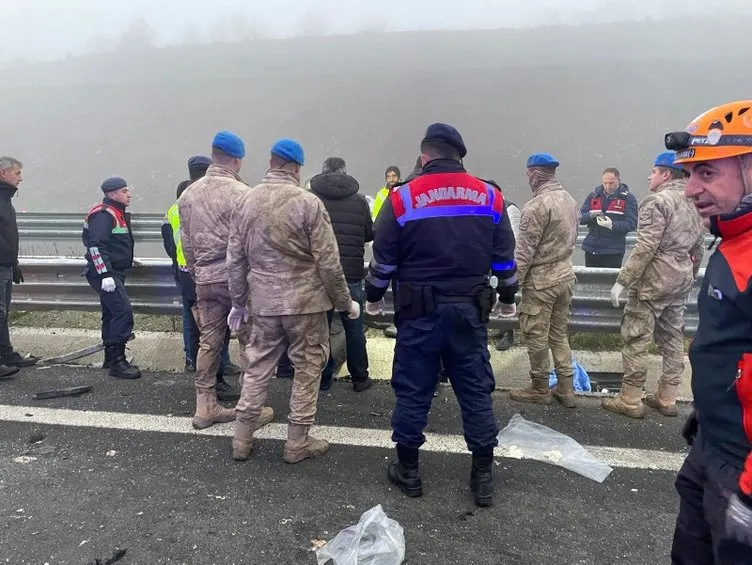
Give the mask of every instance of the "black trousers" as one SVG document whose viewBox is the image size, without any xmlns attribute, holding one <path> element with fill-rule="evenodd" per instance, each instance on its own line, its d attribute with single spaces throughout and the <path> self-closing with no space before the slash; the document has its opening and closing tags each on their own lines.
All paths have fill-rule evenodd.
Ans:
<svg viewBox="0 0 752 565">
<path fill-rule="evenodd" d="M 621 268 L 624 254 L 595 254 L 587 252 L 586 251 L 585 256 L 586 267 L 597 268 Z"/>
<path fill-rule="evenodd" d="M 700 433 L 697 437 L 688 456 L 678 474 L 676 481 L 676 488 L 680 496 L 680 503 L 671 555 L 673 565 L 752 565 L 752 547 L 740 543 L 725 537 L 725 517 L 729 496 L 738 489 L 738 482 L 741 470 L 722 462 L 715 453 L 710 452 Z"/>
</svg>

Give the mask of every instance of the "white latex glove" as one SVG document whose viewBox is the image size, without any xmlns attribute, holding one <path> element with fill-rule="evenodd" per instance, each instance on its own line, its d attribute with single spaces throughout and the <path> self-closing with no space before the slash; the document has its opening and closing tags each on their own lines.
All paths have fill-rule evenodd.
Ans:
<svg viewBox="0 0 752 565">
<path fill-rule="evenodd" d="M 611 230 L 613 229 L 613 223 L 612 221 L 609 217 L 605 216 L 599 216 L 596 221 L 597 221 L 598 226 Z"/>
<path fill-rule="evenodd" d="M 141 261 L 134 258 L 132 262 L 133 267 L 142 267 L 143 265 L 143 263 Z"/>
<path fill-rule="evenodd" d="M 614 307 L 619 307 L 619 299 L 624 290 L 623 284 L 615 283 L 610 292 L 611 300 Z"/>
<path fill-rule="evenodd" d="M 105 292 L 111 293 L 115 291 L 116 287 L 115 280 L 111 277 L 107 277 L 101 280 L 101 289 Z"/>
<path fill-rule="evenodd" d="M 237 307 L 233 306 L 228 316 L 227 321 L 228 326 L 231 331 L 238 331 L 243 324 L 248 322 L 249 316 L 247 308 L 243 307 Z"/>
<path fill-rule="evenodd" d="M 385 306 L 385 301 L 383 298 L 377 302 L 366 302 L 365 309 L 366 313 L 372 316 L 379 316 L 384 314 L 386 305 Z"/>
<path fill-rule="evenodd" d="M 359 319 L 361 310 L 359 303 L 353 300 L 351 303 L 350 309 L 348 311 L 348 318 L 352 320 Z"/>
</svg>

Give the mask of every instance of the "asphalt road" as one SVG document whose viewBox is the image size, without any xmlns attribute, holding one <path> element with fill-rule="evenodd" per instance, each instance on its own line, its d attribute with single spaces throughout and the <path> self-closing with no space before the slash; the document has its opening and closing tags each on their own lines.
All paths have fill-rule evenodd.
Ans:
<svg viewBox="0 0 752 565">
<path fill-rule="evenodd" d="M 601 484 L 554 466 L 528 460 L 496 459 L 496 505 L 489 509 L 475 509 L 468 491 L 469 455 L 437 450 L 423 452 L 424 497 L 408 500 L 385 480 L 385 466 L 393 450 L 339 442 L 325 456 L 293 466 L 281 462 L 282 441 L 265 439 L 247 463 L 231 461 L 229 437 L 194 434 L 186 423 L 193 410 L 191 377 L 178 374 L 149 374 L 134 383 L 107 378 L 102 371 L 68 367 L 23 370 L 14 380 L 0 382 L 0 528 L 0 564 L 81 564 L 109 558 L 118 548 L 127 550 L 121 564 L 188 563 L 316 564 L 312 540 L 329 540 L 377 503 L 404 527 L 407 564 L 564 564 L 667 563 L 678 499 L 673 488 L 675 472 L 619 467 Z M 650 450 L 647 463 L 685 451 L 679 432 L 683 418 L 665 419 L 653 413 L 641 423 L 602 412 L 596 399 L 581 399 L 578 410 L 515 405 L 501 392 L 496 398 L 497 415 L 502 428 L 515 412 L 569 435 L 585 445 Z M 393 397 L 389 385 L 380 383 L 364 394 L 354 394 L 347 383 L 335 383 L 330 393 L 320 399 L 318 425 L 351 428 L 353 437 L 365 430 L 388 430 Z M 76 418 L 95 417 L 101 412 L 137 415 L 145 421 L 169 414 L 180 425 L 171 433 L 118 428 L 115 414 L 112 427 L 85 427 Z M 428 431 L 461 436 L 459 413 L 450 387 L 445 387 L 434 403 Z M 36 401 L 30 397 L 37 391 L 79 384 L 93 384 L 94 390 L 83 397 Z M 269 398 L 282 424 L 289 395 L 290 381 L 274 381 Z M 71 410 L 57 426 L 34 422 L 42 407 Z M 25 421 L 9 416 L 19 405 Z"/>
</svg>

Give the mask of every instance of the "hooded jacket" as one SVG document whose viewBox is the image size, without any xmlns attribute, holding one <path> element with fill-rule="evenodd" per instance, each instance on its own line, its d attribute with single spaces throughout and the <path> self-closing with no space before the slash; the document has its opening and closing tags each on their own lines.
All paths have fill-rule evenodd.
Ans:
<svg viewBox="0 0 752 565">
<path fill-rule="evenodd" d="M 328 214 L 329 214 L 338 245 L 341 264 L 348 283 L 356 283 L 364 278 L 365 243 L 373 240 L 373 224 L 368 203 L 364 196 L 358 193 L 359 187 L 358 182 L 349 175 L 337 173 L 318 174 L 311 179 L 311 191 L 321 199 Z"/>
</svg>

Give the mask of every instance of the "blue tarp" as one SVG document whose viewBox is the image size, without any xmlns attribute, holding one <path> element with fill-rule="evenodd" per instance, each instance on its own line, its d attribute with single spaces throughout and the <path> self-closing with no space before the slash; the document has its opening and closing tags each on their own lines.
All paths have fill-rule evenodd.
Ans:
<svg viewBox="0 0 752 565">
<path fill-rule="evenodd" d="M 591 392 L 591 386 L 589 376 L 585 370 L 573 357 L 572 359 L 572 363 L 574 374 L 574 390 L 577 392 Z M 552 389 L 557 383 L 557 376 L 554 368 L 551 372 L 549 378 L 549 385 Z"/>
</svg>

